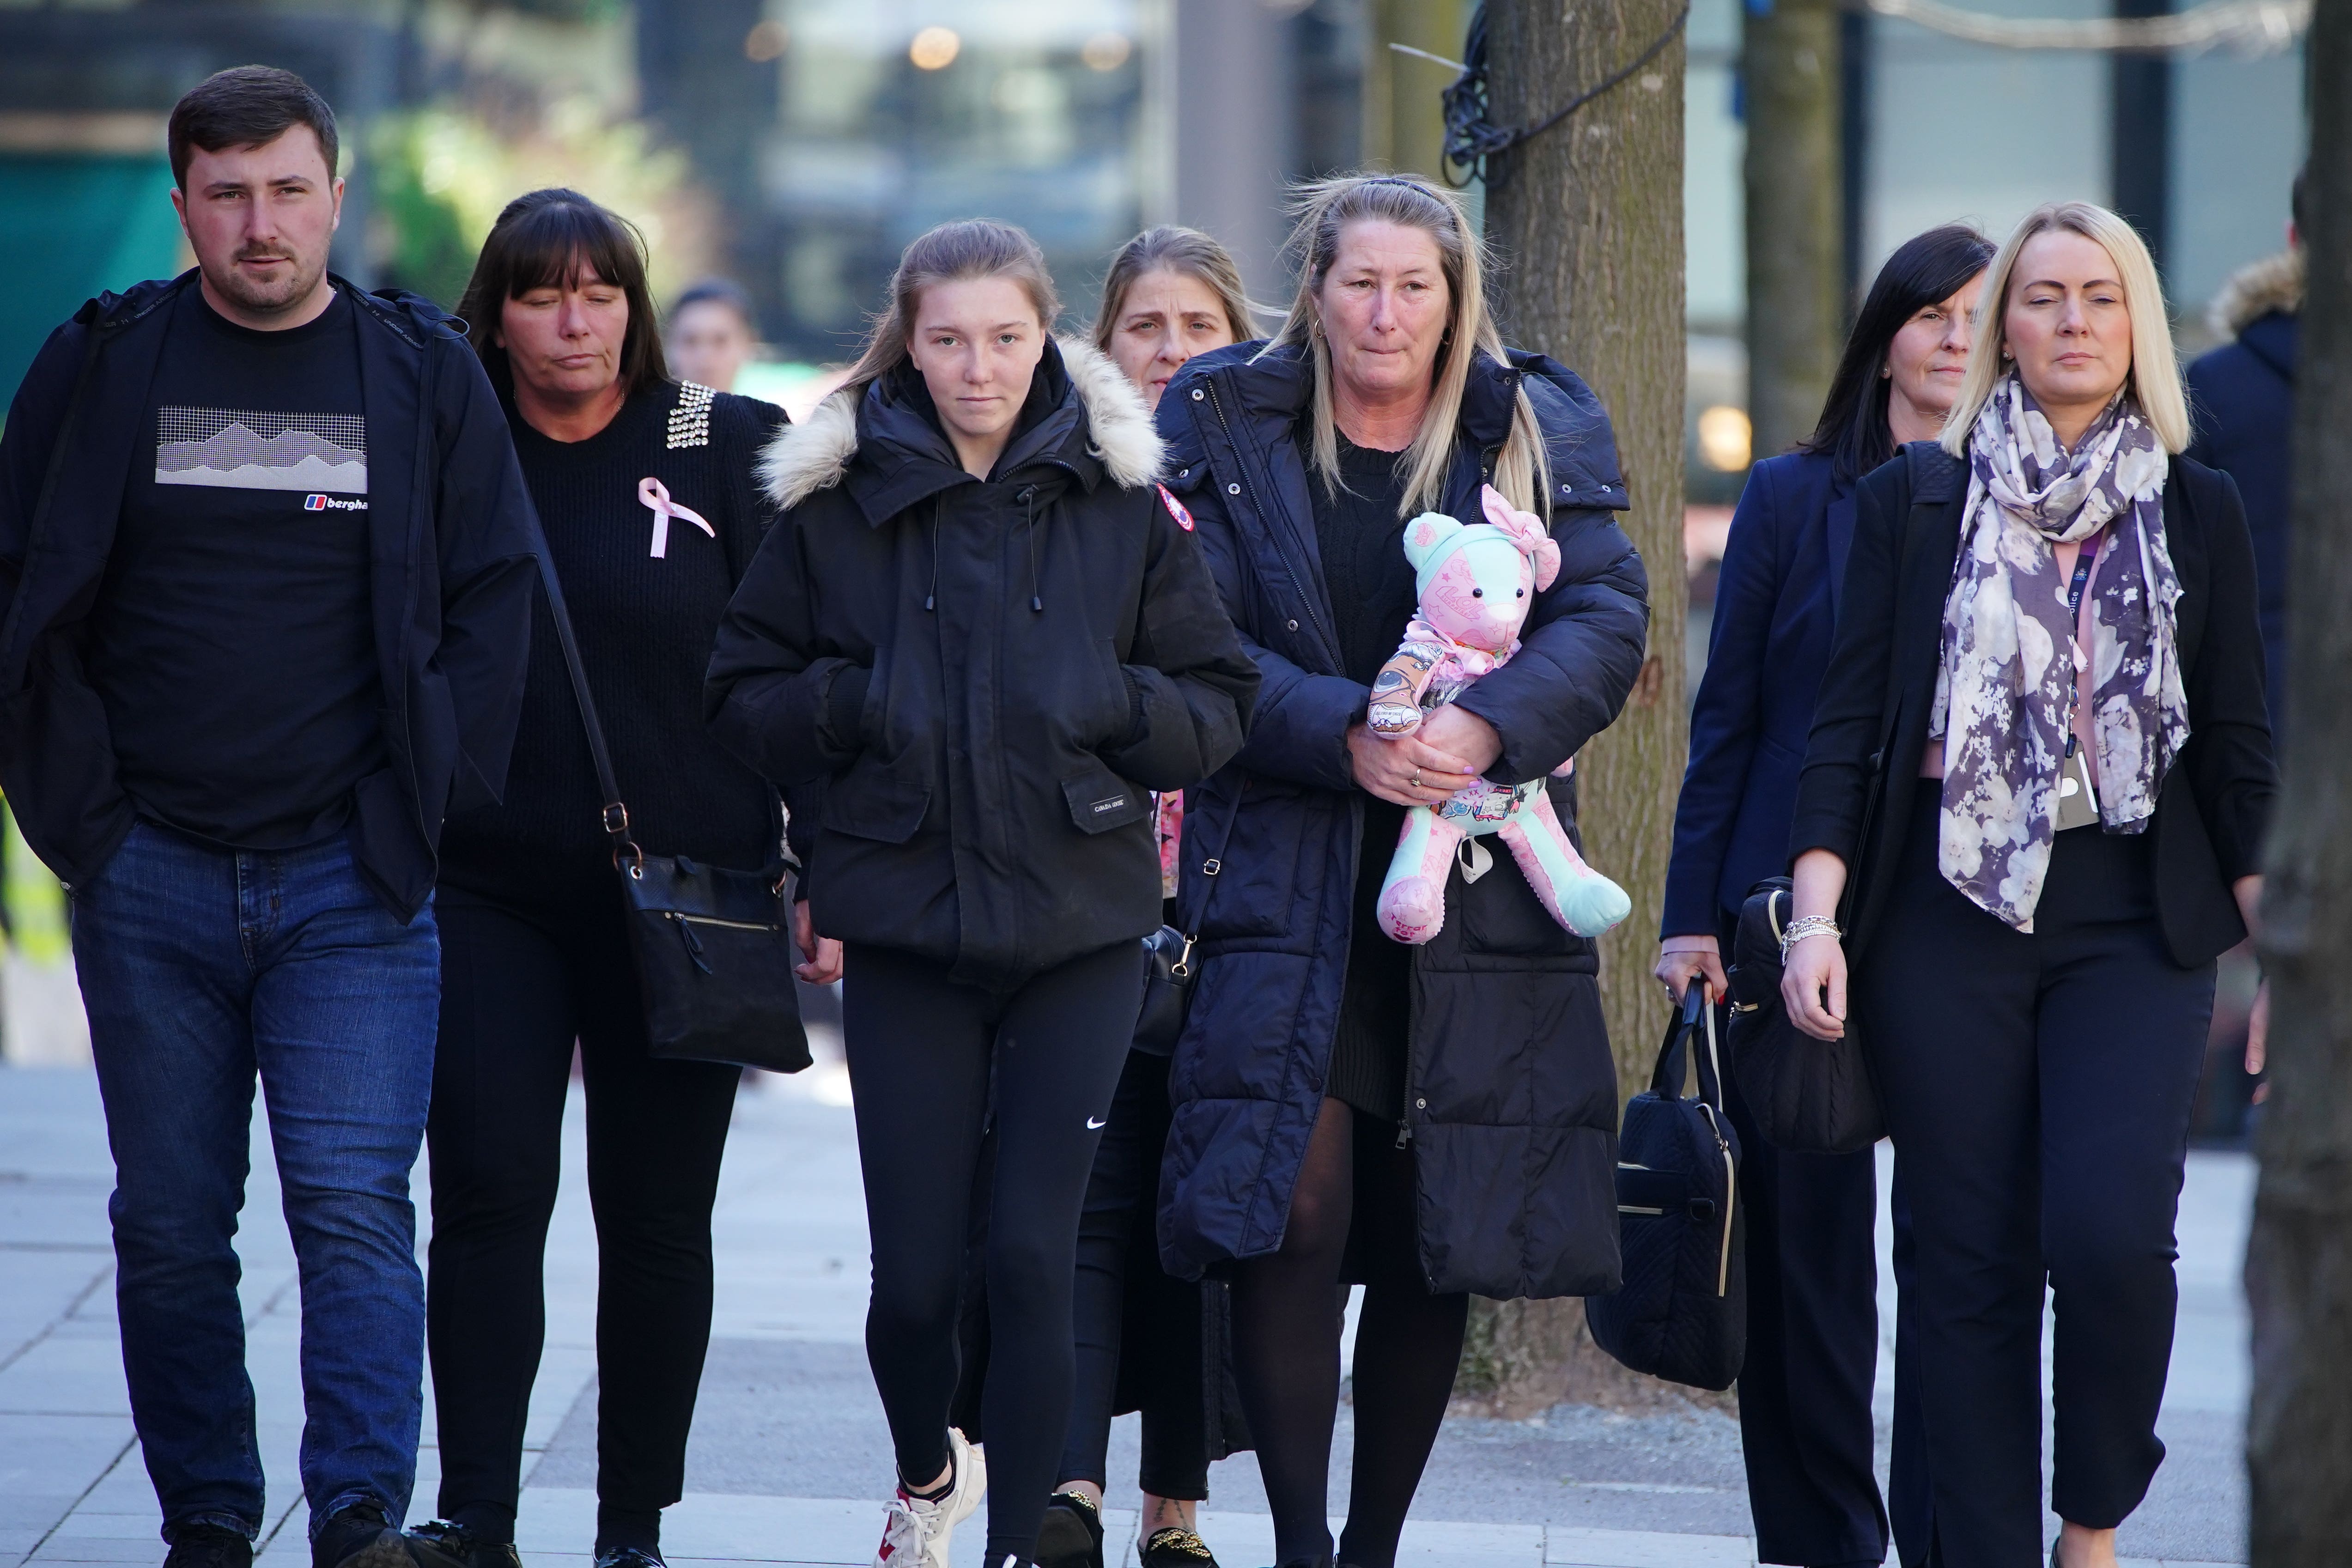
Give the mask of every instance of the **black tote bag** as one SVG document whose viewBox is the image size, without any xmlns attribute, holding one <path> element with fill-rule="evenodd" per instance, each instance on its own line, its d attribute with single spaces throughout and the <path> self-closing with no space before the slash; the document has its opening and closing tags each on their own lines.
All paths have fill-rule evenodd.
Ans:
<svg viewBox="0 0 2352 1568">
<path fill-rule="evenodd" d="M 540 572 L 604 798 L 602 824 L 613 843 L 614 864 L 628 916 L 628 933 L 645 1010 L 650 1056 L 657 1059 L 712 1061 L 792 1074 L 812 1063 L 795 991 L 782 843 L 769 869 L 751 872 L 710 866 L 688 858 L 648 855 L 630 837 L 629 822 L 549 551 L 542 538 L 539 552 Z"/>
<path fill-rule="evenodd" d="M 1588 1325 L 1595 1342 L 1630 1369 L 1676 1383 L 1719 1392 L 1738 1379 L 1744 1360 L 1746 1322 L 1743 1213 L 1738 1204 L 1738 1139 L 1723 1110 L 1712 1007 L 1706 1005 L 1705 987 L 1694 984 L 1665 1037 L 1650 1088 L 1629 1101 L 1624 1115 L 1616 1177 L 1623 1282 L 1616 1292 L 1586 1300 Z M 1700 1093 L 1693 1100 L 1681 1095 L 1686 1044 L 1694 1050 Z"/>
<path fill-rule="evenodd" d="M 1824 1041 L 1807 1035 L 1790 1022 L 1782 997 L 1780 936 L 1790 918 L 1790 880 L 1777 876 L 1757 884 L 1743 906 L 1734 942 L 1734 965 L 1727 975 L 1732 1006 L 1727 1042 L 1731 1066 L 1748 1113 L 1765 1140 L 1788 1152 L 1837 1154 L 1868 1149 L 1885 1133 L 1884 1118 L 1866 1054 L 1851 1016 L 1843 1037 Z"/>
</svg>

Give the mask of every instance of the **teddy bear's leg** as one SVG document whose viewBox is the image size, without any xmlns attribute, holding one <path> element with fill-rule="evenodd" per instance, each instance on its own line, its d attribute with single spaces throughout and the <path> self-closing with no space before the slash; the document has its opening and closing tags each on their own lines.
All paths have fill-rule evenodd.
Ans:
<svg viewBox="0 0 2352 1568">
<path fill-rule="evenodd" d="M 1381 889 L 1376 911 L 1383 930 L 1397 942 L 1416 945 L 1426 943 L 1443 928 L 1445 889 L 1454 855 L 1464 834 L 1459 826 L 1424 805 L 1411 808 Z"/>
<path fill-rule="evenodd" d="M 1620 886 L 1585 864 L 1575 850 L 1544 789 L 1536 789 L 1498 831 L 1532 888 L 1559 923 L 1580 937 L 1595 937 L 1624 920 L 1631 910 L 1630 898 Z"/>
</svg>

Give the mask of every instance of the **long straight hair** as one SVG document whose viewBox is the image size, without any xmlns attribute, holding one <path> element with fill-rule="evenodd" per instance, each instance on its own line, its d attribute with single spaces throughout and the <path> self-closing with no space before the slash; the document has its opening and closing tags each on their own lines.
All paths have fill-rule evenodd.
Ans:
<svg viewBox="0 0 2352 1568">
<path fill-rule="evenodd" d="M 1357 174 L 1304 184 L 1295 193 L 1296 221 L 1286 248 L 1298 270 L 1298 288 L 1275 344 L 1304 346 L 1313 365 L 1311 464 L 1331 495 L 1342 489 L 1331 393 L 1332 363 L 1316 307 L 1348 224 L 1382 222 L 1425 231 L 1436 245 L 1448 290 L 1448 323 L 1435 361 L 1430 401 L 1416 437 L 1400 461 L 1406 473 L 1400 517 L 1441 505 L 1472 361 L 1479 351 L 1505 363 L 1506 351 L 1486 298 L 1485 277 L 1489 258 L 1454 192 L 1415 175 Z M 1548 515 L 1549 466 L 1543 440 L 1528 394 L 1520 389 L 1508 435 L 1497 458 L 1493 483 L 1513 506 Z"/>
<path fill-rule="evenodd" d="M 503 209 L 486 239 L 457 311 L 493 384 L 504 395 L 512 395 L 512 376 L 508 353 L 497 342 L 504 304 L 534 289 L 575 287 L 588 274 L 623 291 L 628 312 L 619 366 L 619 383 L 625 398 L 646 385 L 670 380 L 647 275 L 646 251 L 642 234 L 629 221 L 572 189 L 549 187 L 516 198 Z"/>
<path fill-rule="evenodd" d="M 1894 339 L 1918 311 L 1952 297 L 1990 264 L 1996 247 L 1970 225 L 1954 224 L 1933 228 L 1905 242 L 1885 262 L 1874 280 L 1847 340 L 1816 428 L 1795 448 L 1800 452 L 1832 456 L 1834 477 L 1848 482 L 1890 459 L 1895 452 L 1889 417 L 1891 382 L 1885 373 Z"/>
<path fill-rule="evenodd" d="M 1132 237 L 1115 254 L 1103 286 L 1100 309 L 1090 335 L 1097 348 L 1108 353 L 1129 291 L 1139 278 L 1162 269 L 1198 281 L 1216 295 L 1236 343 L 1254 340 L 1259 333 L 1237 267 L 1229 251 L 1216 239 L 1200 230 L 1181 226 L 1162 225 L 1148 228 Z"/>
<path fill-rule="evenodd" d="M 1037 313 L 1042 331 L 1050 334 L 1061 306 L 1043 251 L 1025 230 L 992 220 L 971 219 L 942 224 L 919 237 L 907 247 L 890 279 L 883 310 L 873 321 L 862 352 L 843 384 L 854 400 L 866 386 L 908 363 L 910 336 L 923 291 L 936 284 L 987 278 L 1008 278 L 1022 288 Z"/>
<path fill-rule="evenodd" d="M 2009 367 L 2001 353 L 2010 289 L 2018 257 L 2027 241 L 2044 232 L 2063 228 L 2101 245 L 2115 266 L 2131 322 L 2132 361 L 2126 384 L 2166 451 L 2177 455 L 2188 446 L 2191 434 L 2187 401 L 2158 274 L 2144 241 L 2127 221 L 2105 207 L 2084 201 L 2049 203 L 2029 214 L 2008 237 L 1992 261 L 1981 299 L 1969 367 L 1939 437 L 1944 451 L 1965 457 L 1974 423 Z"/>
</svg>

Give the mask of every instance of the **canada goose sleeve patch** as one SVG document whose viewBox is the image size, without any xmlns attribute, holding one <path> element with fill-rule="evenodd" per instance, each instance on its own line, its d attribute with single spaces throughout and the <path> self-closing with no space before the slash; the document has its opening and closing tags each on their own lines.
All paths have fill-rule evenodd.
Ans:
<svg viewBox="0 0 2352 1568">
<path fill-rule="evenodd" d="M 1155 488 L 1162 503 L 1175 522 L 1187 532 L 1194 530 L 1193 520 L 1189 511 L 1164 485 L 1155 484 Z"/>
</svg>

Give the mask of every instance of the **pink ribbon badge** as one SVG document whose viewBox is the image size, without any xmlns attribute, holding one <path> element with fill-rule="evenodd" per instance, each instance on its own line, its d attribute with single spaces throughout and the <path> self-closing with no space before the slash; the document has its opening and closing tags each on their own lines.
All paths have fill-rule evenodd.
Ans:
<svg viewBox="0 0 2352 1568">
<path fill-rule="evenodd" d="M 715 540 L 717 531 L 704 518 L 692 510 L 673 501 L 664 484 L 658 479 L 648 477 L 640 480 L 637 493 L 641 503 L 653 511 L 655 519 L 649 554 L 654 558 L 666 558 L 669 521 L 674 517 L 698 527 Z"/>
</svg>

